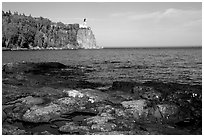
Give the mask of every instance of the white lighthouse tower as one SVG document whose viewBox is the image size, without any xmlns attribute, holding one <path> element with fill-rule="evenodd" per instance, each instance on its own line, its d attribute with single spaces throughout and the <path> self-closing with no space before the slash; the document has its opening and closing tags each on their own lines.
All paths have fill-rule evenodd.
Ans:
<svg viewBox="0 0 204 137">
<path fill-rule="evenodd" d="M 83 20 L 83 24 L 80 24 L 80 28 L 88 28 L 87 25 L 86 20 L 88 19 L 84 18 Z"/>
</svg>

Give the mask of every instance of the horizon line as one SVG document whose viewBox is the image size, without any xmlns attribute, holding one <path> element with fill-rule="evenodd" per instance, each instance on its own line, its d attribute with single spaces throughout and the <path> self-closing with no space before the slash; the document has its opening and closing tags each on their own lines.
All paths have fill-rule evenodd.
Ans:
<svg viewBox="0 0 204 137">
<path fill-rule="evenodd" d="M 103 49 L 110 49 L 119 48 L 117 49 L 121 48 L 125 49 L 126 48 L 133 48 L 144 49 L 148 49 L 146 48 L 151 49 L 149 48 L 154 49 L 162 49 L 169 48 L 167 49 L 172 48 L 178 48 L 176 49 L 183 48 L 202 48 L 202 45 L 198 46 L 155 46 L 151 47 L 153 46 L 149 46 L 141 47 L 143 46 L 137 47 L 130 47 L 132 46 L 126 47 L 118 47 L 120 46 L 116 47 L 118 46 L 114 47 L 116 46 L 112 47 L 103 47 Z"/>
</svg>

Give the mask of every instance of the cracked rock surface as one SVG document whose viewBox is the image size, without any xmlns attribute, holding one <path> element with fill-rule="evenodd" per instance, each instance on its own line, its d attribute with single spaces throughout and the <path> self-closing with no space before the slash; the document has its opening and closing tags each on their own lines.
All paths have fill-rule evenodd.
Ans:
<svg viewBox="0 0 204 137">
<path fill-rule="evenodd" d="M 172 135 L 202 134 L 202 90 L 201 86 L 195 86 L 184 84 L 149 82 L 141 83 L 114 81 L 111 87 L 98 83 L 93 83 L 86 81 L 86 77 L 85 73 L 89 72 L 76 66 L 66 66 L 60 63 L 55 62 L 41 63 L 36 63 L 23 62 L 23 63 L 3 64 L 2 77 L 2 133 L 5 135 L 52 135 L 64 134 L 85 135 L 165 135 L 174 134 Z"/>
</svg>

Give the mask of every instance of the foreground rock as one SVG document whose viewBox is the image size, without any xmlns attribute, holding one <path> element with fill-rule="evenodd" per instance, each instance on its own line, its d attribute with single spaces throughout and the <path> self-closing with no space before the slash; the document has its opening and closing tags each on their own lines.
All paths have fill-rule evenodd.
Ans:
<svg viewBox="0 0 204 137">
<path fill-rule="evenodd" d="M 90 129 L 86 126 L 80 126 L 72 122 L 69 123 L 65 123 L 67 124 L 59 128 L 59 131 L 64 133 L 77 134 L 86 134 L 89 130 Z"/>
<path fill-rule="evenodd" d="M 29 135 L 29 133 L 25 132 L 27 131 L 21 130 L 17 127 L 10 125 L 3 125 L 2 130 L 2 134 L 5 135 Z"/>
<path fill-rule="evenodd" d="M 89 135 L 117 135 L 121 134 L 128 135 L 133 135 L 184 134 L 202 134 L 202 88 L 199 86 L 157 83 L 153 82 L 142 83 L 126 82 L 114 82 L 111 88 L 100 88 L 107 86 L 99 84 L 87 82 L 83 80 L 85 74 L 78 67 L 68 66 L 58 63 L 25 63 L 19 64 L 17 63 L 12 65 L 5 64 L 3 68 L 2 95 L 2 120 L 3 124 L 2 128 L 3 134 L 66 134 Z"/>
</svg>

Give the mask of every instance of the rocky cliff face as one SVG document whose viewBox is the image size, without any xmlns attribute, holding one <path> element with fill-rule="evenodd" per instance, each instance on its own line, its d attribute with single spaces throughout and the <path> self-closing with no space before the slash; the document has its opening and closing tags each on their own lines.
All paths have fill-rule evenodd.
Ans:
<svg viewBox="0 0 204 137">
<path fill-rule="evenodd" d="M 80 29 L 79 24 L 69 24 L 67 25 L 68 27 L 64 29 L 62 29 L 62 28 L 57 31 L 57 34 L 61 36 L 56 39 L 54 41 L 52 37 L 48 37 L 44 39 L 48 39 L 48 40 L 51 44 L 48 45 L 53 45 L 55 48 L 55 45 L 60 45 L 57 47 L 64 49 L 97 49 L 101 47 L 97 46 L 95 37 L 93 33 L 93 32 L 90 27 L 88 28 L 81 28 Z"/>
<path fill-rule="evenodd" d="M 77 33 L 77 42 L 80 48 L 89 49 L 99 48 L 96 44 L 95 36 L 94 35 L 92 31 L 90 30 L 92 29 L 84 28 L 83 29 L 79 29 Z"/>
<path fill-rule="evenodd" d="M 24 49 L 32 49 L 36 50 L 41 49 L 82 49 L 80 48 L 87 49 L 91 49 L 100 48 L 96 45 L 96 41 L 93 33 L 90 27 L 82 27 L 81 28 L 79 24 L 64 24 L 60 22 L 54 23 L 56 22 L 53 22 L 48 19 L 42 17 L 38 18 L 35 18 L 31 16 L 27 16 L 16 13 L 13 14 L 9 12 L 2 12 L 2 48 L 5 49 L 19 50 Z"/>
</svg>

